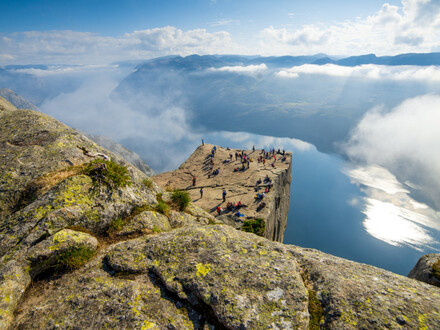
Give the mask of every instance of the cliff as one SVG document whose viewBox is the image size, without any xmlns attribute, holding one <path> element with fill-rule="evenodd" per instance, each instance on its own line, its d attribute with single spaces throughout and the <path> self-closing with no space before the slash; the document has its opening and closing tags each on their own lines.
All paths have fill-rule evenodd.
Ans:
<svg viewBox="0 0 440 330">
<path fill-rule="evenodd" d="M 214 329 L 302 329 L 322 327 L 332 329 L 377 328 L 440 328 L 440 288 L 373 267 L 345 260 L 314 250 L 278 243 L 216 222 L 214 217 L 191 203 L 183 212 L 169 202 L 171 193 L 165 192 L 140 171 L 70 128 L 43 114 L 30 110 L 18 110 L 0 97 L 0 329 L 57 328 Z"/>
<path fill-rule="evenodd" d="M 282 154 L 275 154 L 277 161 L 271 154 L 264 162 L 258 162 L 258 158 L 263 156 L 262 150 L 248 150 L 228 149 L 208 144 L 204 144 L 198 147 L 195 151 L 177 170 L 153 176 L 154 181 L 162 187 L 170 187 L 174 189 L 185 189 L 190 193 L 194 203 L 217 217 L 217 221 L 222 221 L 240 229 L 246 220 L 251 221 L 257 218 L 262 218 L 265 222 L 265 229 L 261 234 L 265 237 L 272 240 L 282 242 L 286 226 L 290 200 L 290 187 L 292 171 L 292 153 L 285 153 L 285 161 Z M 234 156 L 242 153 L 248 155 L 251 160 L 249 166 L 246 164 L 243 170 L 242 158 Z M 255 195 L 263 193 L 268 185 L 271 185 L 270 191 L 266 193 L 264 199 L 256 199 Z M 234 208 L 227 210 L 228 203 L 235 204 L 241 202 L 244 206 L 238 209 Z M 224 203 L 221 195 L 225 189 L 226 197 Z M 235 216 L 237 211 L 241 212 L 245 216 Z M 192 177 L 196 177 L 196 185 L 192 184 Z M 219 216 L 217 212 L 218 207 L 223 208 Z M 203 188 L 203 198 L 200 197 L 200 188 Z M 215 152 L 211 162 L 211 155 L 215 146 Z M 213 174 L 214 170 L 219 170 L 218 174 Z M 264 180 L 267 176 L 270 182 Z"/>
</svg>

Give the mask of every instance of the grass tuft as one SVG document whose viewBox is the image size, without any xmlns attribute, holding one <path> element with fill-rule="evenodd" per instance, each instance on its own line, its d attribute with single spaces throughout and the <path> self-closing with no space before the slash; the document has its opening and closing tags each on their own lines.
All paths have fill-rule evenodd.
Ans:
<svg viewBox="0 0 440 330">
<path fill-rule="evenodd" d="M 88 262 L 94 255 L 95 251 L 88 247 L 84 246 L 78 246 L 63 253 L 58 256 L 56 265 L 54 266 L 57 271 L 68 271 L 80 268 Z"/>
<path fill-rule="evenodd" d="M 85 168 L 83 173 L 91 177 L 94 182 L 98 184 L 103 183 L 112 188 L 118 188 L 127 186 L 131 184 L 131 179 L 128 171 L 126 167 L 118 164 L 116 162 L 107 160 L 100 159 L 96 159 L 86 164 Z"/>
<path fill-rule="evenodd" d="M 153 187 L 153 181 L 151 179 L 145 178 L 144 180 L 143 178 L 142 184 L 143 182 L 144 186 L 150 189 Z"/>
<path fill-rule="evenodd" d="M 189 205 L 191 201 L 191 198 L 188 192 L 185 191 L 175 190 L 172 194 L 171 198 L 172 202 L 176 205 L 180 212 L 181 211 L 185 211 L 185 210 Z"/>
</svg>

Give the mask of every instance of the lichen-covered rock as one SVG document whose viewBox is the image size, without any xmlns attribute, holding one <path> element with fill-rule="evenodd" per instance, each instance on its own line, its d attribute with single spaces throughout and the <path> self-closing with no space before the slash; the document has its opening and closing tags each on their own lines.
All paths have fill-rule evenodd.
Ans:
<svg viewBox="0 0 440 330">
<path fill-rule="evenodd" d="M 198 224 L 198 222 L 197 218 L 189 214 L 184 212 L 170 211 L 169 216 L 169 221 L 172 228 L 177 228 L 185 226 L 189 226 Z"/>
<path fill-rule="evenodd" d="M 360 329 L 370 328 L 381 329 L 385 328 L 430 329 L 440 328 L 440 290 L 433 286 L 368 265 L 357 263 L 333 256 L 311 249 L 305 249 L 289 245 L 288 250 L 296 257 L 304 274 L 305 281 L 315 293 L 323 307 L 324 313 L 322 326 L 333 329 Z"/>
<path fill-rule="evenodd" d="M 31 282 L 31 278 L 23 262 L 19 262 L 15 260 L 10 260 L 5 266 L 0 269 L 0 329 L 7 329 L 11 322 L 13 321 L 14 317 L 13 313 Z"/>
<path fill-rule="evenodd" d="M 354 328 L 398 328 L 402 326 L 408 328 L 438 328 L 440 324 L 440 289 L 372 266 L 356 263 L 313 250 L 279 244 L 234 230 L 228 226 L 207 226 L 178 229 L 155 237 L 144 238 L 120 244 L 108 255 L 108 265 L 120 272 L 144 273 L 152 271 L 159 277 L 168 290 L 194 305 L 212 309 L 219 322 L 230 328 L 288 328 L 307 327 L 309 315 L 318 313 L 310 307 L 311 296 L 316 296 L 322 314 L 317 324 L 331 329 Z"/>
<path fill-rule="evenodd" d="M 239 232 L 228 226 L 206 226 L 200 227 L 184 228 L 165 234 L 118 245 L 111 254 L 110 267 L 118 260 L 124 262 L 135 246 L 142 251 L 145 257 L 142 261 L 149 264 L 149 269 L 157 275 L 169 290 L 196 306 L 211 309 L 219 322 L 229 328 L 281 328 L 282 323 L 296 329 L 307 326 L 309 317 L 307 307 L 307 291 L 302 281 L 295 259 L 281 249 L 266 249 L 266 240 L 256 241 L 255 236 Z M 127 271 L 132 271 L 136 264 L 127 264 Z M 274 274 L 274 268 L 279 269 Z"/>
<path fill-rule="evenodd" d="M 28 252 L 28 259 L 30 266 L 29 274 L 33 279 L 36 275 L 40 274 L 54 266 L 57 265 L 59 256 L 78 248 L 86 248 L 92 251 L 96 250 L 98 246 L 98 242 L 96 238 L 86 233 L 68 229 L 64 229 L 45 240 L 32 247 Z"/>
<path fill-rule="evenodd" d="M 166 216 L 154 211 L 145 211 L 130 219 L 129 223 L 125 224 L 121 230 L 117 231 L 117 235 L 121 236 L 125 236 L 138 233 L 147 232 L 156 232 L 167 231 L 171 229 L 171 227 L 168 219 Z"/>
<path fill-rule="evenodd" d="M 408 277 L 433 285 L 440 287 L 440 254 L 428 254 L 421 257 L 413 268 L 408 275 Z"/>
<path fill-rule="evenodd" d="M 27 257 L 9 261 L 0 271 L 0 329 L 6 328 L 6 325 L 12 321 L 11 316 L 17 304 L 22 298 L 32 279 L 53 267 L 59 265 L 60 261 L 59 258 L 65 254 L 79 248 L 85 248 L 93 251 L 97 249 L 98 243 L 96 238 L 86 233 L 66 229 L 59 232 L 32 247 L 28 252 Z"/>
<path fill-rule="evenodd" d="M 109 250 L 104 250 L 84 267 L 74 272 L 54 280 L 48 284 L 42 283 L 30 289 L 29 298 L 22 304 L 18 310 L 11 328 L 25 328 L 50 329 L 55 328 L 98 329 L 106 328 L 121 329 L 189 329 L 200 328 L 206 321 L 189 305 L 166 296 L 164 287 L 158 284 L 156 278 L 147 274 L 135 276 L 116 275 L 103 268 L 103 258 Z"/>
</svg>

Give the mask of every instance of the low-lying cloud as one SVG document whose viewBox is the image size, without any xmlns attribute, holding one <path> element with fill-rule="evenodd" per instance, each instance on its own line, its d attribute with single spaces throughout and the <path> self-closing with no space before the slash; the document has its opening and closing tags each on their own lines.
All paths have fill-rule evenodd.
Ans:
<svg viewBox="0 0 440 330">
<path fill-rule="evenodd" d="M 226 66 L 218 68 L 210 68 L 209 71 L 216 72 L 229 72 L 245 74 L 251 74 L 266 71 L 267 67 L 265 63 L 257 65 L 239 66 Z"/>
<path fill-rule="evenodd" d="M 178 99 L 163 100 L 158 104 L 153 97 L 150 101 L 147 94 L 142 103 L 142 109 L 138 109 L 124 100 L 111 98 L 110 94 L 118 83 L 113 71 L 99 73 L 92 78 L 86 80 L 75 92 L 58 94 L 55 98 L 45 101 L 41 106 L 41 111 L 48 114 L 70 126 L 94 135 L 105 135 L 137 152 L 150 166 L 159 171 L 175 169 L 187 155 L 193 151 L 199 136 L 191 131 L 187 119 L 187 113 Z"/>
<path fill-rule="evenodd" d="M 297 78 L 301 75 L 309 74 L 333 76 L 336 77 L 345 77 L 362 78 L 374 80 L 414 81 L 431 82 L 440 82 L 440 67 L 436 66 L 429 66 L 425 67 L 415 66 L 392 66 L 368 64 L 358 66 L 350 67 L 331 64 L 320 65 L 308 64 L 304 64 L 304 65 L 292 67 L 275 73 L 276 76 L 282 78 Z"/>
<path fill-rule="evenodd" d="M 425 198 L 438 210 L 440 206 L 440 164 L 440 155 L 438 148 L 440 141 L 440 95 L 430 94 L 408 99 L 390 111 L 382 108 L 375 108 L 368 112 L 352 132 L 349 140 L 345 147 L 348 156 L 354 161 L 369 164 L 377 164 L 386 168 L 396 175 L 401 182 L 408 181 L 413 183 L 411 187 L 422 187 L 416 193 Z"/>
</svg>

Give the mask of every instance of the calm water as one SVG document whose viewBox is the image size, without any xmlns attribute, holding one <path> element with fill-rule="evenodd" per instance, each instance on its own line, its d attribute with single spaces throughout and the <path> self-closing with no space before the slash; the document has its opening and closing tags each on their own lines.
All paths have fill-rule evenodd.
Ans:
<svg viewBox="0 0 440 330">
<path fill-rule="evenodd" d="M 363 212 L 365 205 L 352 203 L 353 200 L 361 200 L 366 197 L 359 187 L 351 182 L 349 177 L 342 172 L 346 164 L 340 158 L 320 153 L 314 150 L 303 152 L 296 152 L 293 163 L 293 179 L 291 187 L 291 203 L 284 243 L 313 248 L 348 259 L 377 266 L 406 276 L 422 254 L 432 252 L 439 252 L 438 248 L 425 248 L 421 251 L 405 245 L 395 246 L 374 237 L 368 233 L 364 227 L 363 223 L 366 216 Z M 431 230 L 435 237 L 439 238 L 438 230 Z"/>
<path fill-rule="evenodd" d="M 252 144 L 259 148 L 281 147 L 293 152 L 293 166 L 290 207 L 284 239 L 284 243 L 313 248 L 341 257 L 386 269 L 406 276 L 422 254 L 440 252 L 440 221 L 416 212 L 432 215 L 436 211 L 426 210 L 409 197 L 405 190 L 390 173 L 383 169 L 356 169 L 350 172 L 350 165 L 338 156 L 320 153 L 312 146 L 293 139 L 267 137 L 244 133 L 215 133 L 205 137 L 205 142 L 235 148 L 252 148 Z M 413 204 L 418 205 L 418 209 L 411 209 Z M 361 178 L 360 182 L 353 177 Z"/>
</svg>

